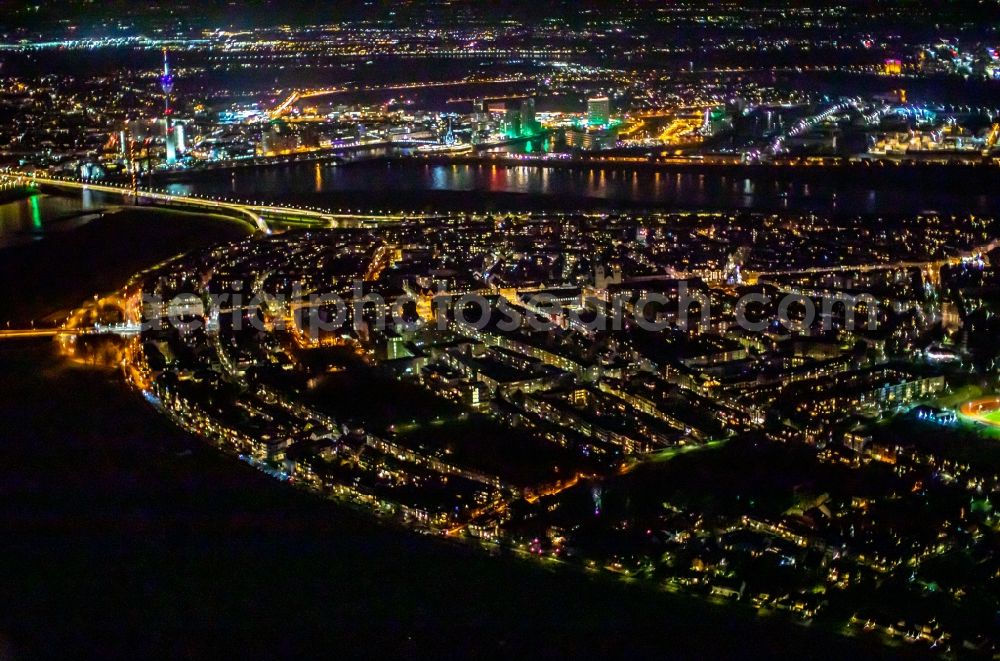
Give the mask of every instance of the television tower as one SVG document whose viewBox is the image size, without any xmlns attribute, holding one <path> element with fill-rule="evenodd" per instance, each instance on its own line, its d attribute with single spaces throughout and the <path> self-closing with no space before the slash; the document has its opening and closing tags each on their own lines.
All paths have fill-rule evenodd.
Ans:
<svg viewBox="0 0 1000 661">
<path fill-rule="evenodd" d="M 176 147 L 174 137 L 174 130 L 171 117 L 172 112 L 171 103 L 171 96 L 174 86 L 174 79 L 173 75 L 170 71 L 167 48 L 163 48 L 163 73 L 160 79 L 161 88 L 165 96 L 165 114 L 164 119 L 166 154 L 166 160 L 168 164 L 174 164 L 177 159 Z"/>
</svg>

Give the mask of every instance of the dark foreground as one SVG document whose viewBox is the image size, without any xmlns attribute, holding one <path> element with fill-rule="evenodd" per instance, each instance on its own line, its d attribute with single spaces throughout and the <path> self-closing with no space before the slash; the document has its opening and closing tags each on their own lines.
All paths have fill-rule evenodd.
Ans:
<svg viewBox="0 0 1000 661">
<path fill-rule="evenodd" d="M 736 609 L 726 609 L 568 570 L 555 572 L 512 558 L 497 558 L 388 527 L 281 485 L 170 427 L 156 412 L 122 386 L 116 374 L 63 366 L 46 341 L 0 342 L 0 405 L 4 422 L 0 436 L 0 635 L 13 658 L 264 656 L 376 656 L 554 658 L 736 655 L 873 656 L 889 650 L 775 619 L 762 621 Z"/>
</svg>

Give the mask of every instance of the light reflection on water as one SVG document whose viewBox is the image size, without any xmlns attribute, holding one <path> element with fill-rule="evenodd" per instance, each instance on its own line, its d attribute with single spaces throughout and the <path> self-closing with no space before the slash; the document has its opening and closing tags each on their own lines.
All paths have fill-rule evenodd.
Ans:
<svg viewBox="0 0 1000 661">
<path fill-rule="evenodd" d="M 33 195 L 20 200 L 0 204 L 0 248 L 16 245 L 36 240 L 53 231 L 61 231 L 85 224 L 91 218 L 86 212 L 97 211 L 108 206 L 102 196 L 86 192 L 78 196 L 68 196 Z"/>
<path fill-rule="evenodd" d="M 375 161 L 348 165 L 313 163 L 192 175 L 192 180 L 165 186 L 175 194 L 198 194 L 228 199 L 261 200 L 334 209 L 357 204 L 367 209 L 425 208 L 439 203 L 452 208 L 552 208 L 603 207 L 698 208 L 771 211 L 786 209 L 817 212 L 832 211 L 856 214 L 877 213 L 916 213 L 933 210 L 945 213 L 1000 214 L 1000 191 L 965 190 L 945 183 L 924 186 L 859 183 L 847 184 L 835 180 L 779 181 L 763 176 L 748 177 L 740 174 L 675 172 L 593 167 L 577 169 L 545 168 L 533 165 L 458 164 L 440 165 Z M 31 241 L 52 232 L 85 224 L 85 213 L 120 203 L 88 190 L 77 196 L 39 196 L 0 205 L 0 247 Z"/>
<path fill-rule="evenodd" d="M 750 177 L 729 173 L 658 172 L 599 167 L 575 169 L 544 168 L 532 165 L 455 164 L 443 165 L 373 161 L 348 165 L 290 165 L 220 174 L 196 174 L 191 181 L 168 185 L 174 193 L 196 193 L 248 199 L 266 198 L 271 200 L 336 208 L 352 193 L 366 198 L 365 204 L 399 209 L 410 203 L 417 207 L 427 202 L 421 195 L 459 193 L 456 204 L 475 208 L 495 194 L 516 194 L 524 198 L 504 200 L 528 206 L 546 206 L 545 198 L 558 197 L 558 204 L 571 208 L 573 198 L 610 207 L 619 205 L 676 208 L 751 209 L 761 210 L 798 209 L 809 211 L 837 210 L 852 213 L 915 213 L 930 210 L 981 213 L 1000 213 L 1000 193 L 965 192 L 948 185 L 918 186 L 887 183 L 874 185 L 866 181 L 845 183 L 835 180 L 779 181 L 763 176 Z"/>
</svg>

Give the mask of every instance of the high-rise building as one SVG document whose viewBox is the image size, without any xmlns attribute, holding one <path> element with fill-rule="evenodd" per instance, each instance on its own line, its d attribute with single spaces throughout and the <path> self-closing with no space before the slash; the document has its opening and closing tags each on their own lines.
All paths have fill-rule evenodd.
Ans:
<svg viewBox="0 0 1000 661">
<path fill-rule="evenodd" d="M 521 101 L 521 105 L 520 109 L 521 115 L 521 123 L 522 131 L 532 131 L 535 125 L 535 102 L 534 98 L 528 98 Z"/>
<path fill-rule="evenodd" d="M 521 124 L 521 113 L 519 108 L 511 107 L 507 107 L 505 111 L 504 120 L 504 132 L 507 138 L 517 138 L 521 136 L 522 127 Z"/>
<path fill-rule="evenodd" d="M 508 138 L 530 137 L 539 133 L 541 128 L 535 117 L 535 99 L 529 97 L 516 102 L 506 102 L 504 108 L 504 133 Z"/>
<path fill-rule="evenodd" d="M 587 103 L 588 121 L 587 123 L 592 126 L 600 126 L 607 125 L 610 121 L 611 110 L 609 97 L 596 97 L 588 99 Z"/>
<path fill-rule="evenodd" d="M 174 123 L 174 141 L 176 154 L 179 156 L 183 156 L 186 151 L 185 134 L 185 124 L 181 122 Z"/>
</svg>

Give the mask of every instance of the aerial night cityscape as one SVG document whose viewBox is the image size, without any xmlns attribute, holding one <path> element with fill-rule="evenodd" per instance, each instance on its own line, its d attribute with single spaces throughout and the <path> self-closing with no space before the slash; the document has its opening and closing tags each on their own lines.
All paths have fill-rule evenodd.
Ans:
<svg viewBox="0 0 1000 661">
<path fill-rule="evenodd" d="M 0 7 L 0 661 L 43 658 L 997 658 L 1000 654 L 1000 142 L 1000 4 L 995 0 L 601 1 L 378 0 L 318 3 L 289 0 L 6 0 Z"/>
</svg>

